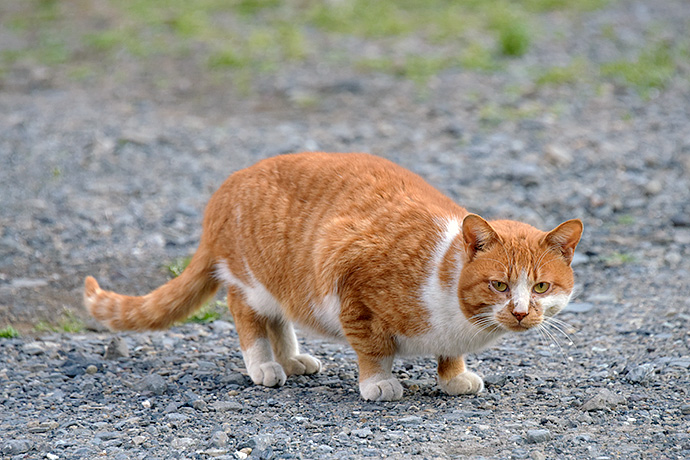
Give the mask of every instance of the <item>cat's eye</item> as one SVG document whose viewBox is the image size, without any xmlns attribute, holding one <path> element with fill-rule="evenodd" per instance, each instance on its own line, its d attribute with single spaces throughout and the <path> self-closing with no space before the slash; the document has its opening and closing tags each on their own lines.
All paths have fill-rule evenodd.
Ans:
<svg viewBox="0 0 690 460">
<path fill-rule="evenodd" d="M 508 290 L 508 286 L 506 283 L 499 281 L 491 281 L 491 285 L 496 291 L 501 292 L 505 292 Z"/>
<path fill-rule="evenodd" d="M 550 286 L 550 284 L 545 282 L 542 282 L 535 284 L 533 288 L 534 292 L 538 294 L 542 294 L 549 290 Z"/>
</svg>

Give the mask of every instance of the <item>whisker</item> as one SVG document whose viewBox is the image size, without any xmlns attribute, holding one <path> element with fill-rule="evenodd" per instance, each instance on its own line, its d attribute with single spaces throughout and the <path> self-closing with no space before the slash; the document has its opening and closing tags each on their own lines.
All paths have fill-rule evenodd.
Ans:
<svg viewBox="0 0 690 460">
<path fill-rule="evenodd" d="M 551 341 L 555 344 L 556 344 L 559 350 L 559 352 L 563 359 L 568 365 L 570 364 L 564 351 L 560 343 L 556 337 L 545 327 L 546 325 L 547 324 L 543 323 L 539 325 L 538 329 L 548 336 Z"/>
<path fill-rule="evenodd" d="M 555 330 L 560 333 L 569 341 L 569 345 L 573 345 L 574 343 L 573 339 L 570 336 L 567 332 L 562 329 L 563 325 L 558 324 L 554 321 L 550 321 L 548 318 L 543 324 L 545 325 L 543 326 L 549 326 L 553 328 Z M 568 327 L 567 323 L 565 323 L 565 327 Z"/>
</svg>

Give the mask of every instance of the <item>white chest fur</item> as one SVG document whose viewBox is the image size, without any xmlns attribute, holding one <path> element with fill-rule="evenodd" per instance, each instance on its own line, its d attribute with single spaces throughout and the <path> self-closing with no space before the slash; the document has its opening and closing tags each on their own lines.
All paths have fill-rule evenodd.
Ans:
<svg viewBox="0 0 690 460">
<path fill-rule="evenodd" d="M 457 356 L 467 353 L 477 351 L 487 346 L 501 335 L 500 333 L 488 333 L 476 326 L 467 319 L 461 310 L 458 298 L 457 287 L 462 266 L 462 260 L 455 261 L 450 288 L 444 287 L 439 278 L 439 267 L 453 241 L 460 233 L 460 224 L 456 219 L 438 222 L 441 236 L 434 251 L 427 276 L 420 293 L 421 300 L 424 306 L 430 314 L 430 320 L 431 328 L 424 334 L 413 336 L 398 336 L 397 340 L 399 353 L 413 355 Z"/>
</svg>

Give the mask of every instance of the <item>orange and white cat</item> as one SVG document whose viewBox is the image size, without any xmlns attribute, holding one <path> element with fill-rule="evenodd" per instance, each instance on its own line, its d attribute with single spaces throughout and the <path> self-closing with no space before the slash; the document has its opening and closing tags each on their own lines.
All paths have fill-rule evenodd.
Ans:
<svg viewBox="0 0 690 460">
<path fill-rule="evenodd" d="M 292 323 L 326 336 L 347 340 L 358 356 L 360 394 L 367 400 L 400 400 L 404 389 L 391 372 L 395 355 L 426 354 L 437 357 L 439 386 L 449 394 L 473 394 L 483 390 L 483 380 L 465 367 L 463 355 L 482 349 L 508 331 L 522 332 L 538 326 L 565 307 L 573 290 L 573 274 L 570 264 L 583 229 L 580 220 L 569 220 L 548 233 L 523 223 L 503 220 L 488 222 L 454 203 L 415 174 L 384 159 L 365 154 L 302 153 L 274 157 L 232 174 L 211 198 L 206 209 L 200 245 L 183 274 L 145 296 L 133 297 L 102 290 L 92 276 L 85 279 L 84 301 L 93 316 L 115 330 L 161 329 L 185 318 L 224 286 L 228 289 L 228 304 L 235 322 L 247 371 L 254 383 L 267 386 L 283 386 L 288 375 L 317 373 L 323 365 L 316 358 L 300 353 Z"/>
</svg>

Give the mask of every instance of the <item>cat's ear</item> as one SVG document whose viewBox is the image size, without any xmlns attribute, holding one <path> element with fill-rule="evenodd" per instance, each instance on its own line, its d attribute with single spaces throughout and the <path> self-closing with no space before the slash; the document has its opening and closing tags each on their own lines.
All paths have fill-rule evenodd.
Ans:
<svg viewBox="0 0 690 460">
<path fill-rule="evenodd" d="M 559 250 L 562 255 L 569 264 L 572 262 L 574 251 L 580 240 L 583 230 L 583 223 L 578 219 L 573 219 L 563 223 L 548 233 L 543 239 L 543 244 L 555 249 Z"/>
<path fill-rule="evenodd" d="M 476 214 L 469 214 L 463 219 L 462 226 L 462 231 L 465 244 L 465 252 L 469 260 L 473 259 L 476 253 L 499 239 L 497 234 L 488 222 Z"/>
</svg>

